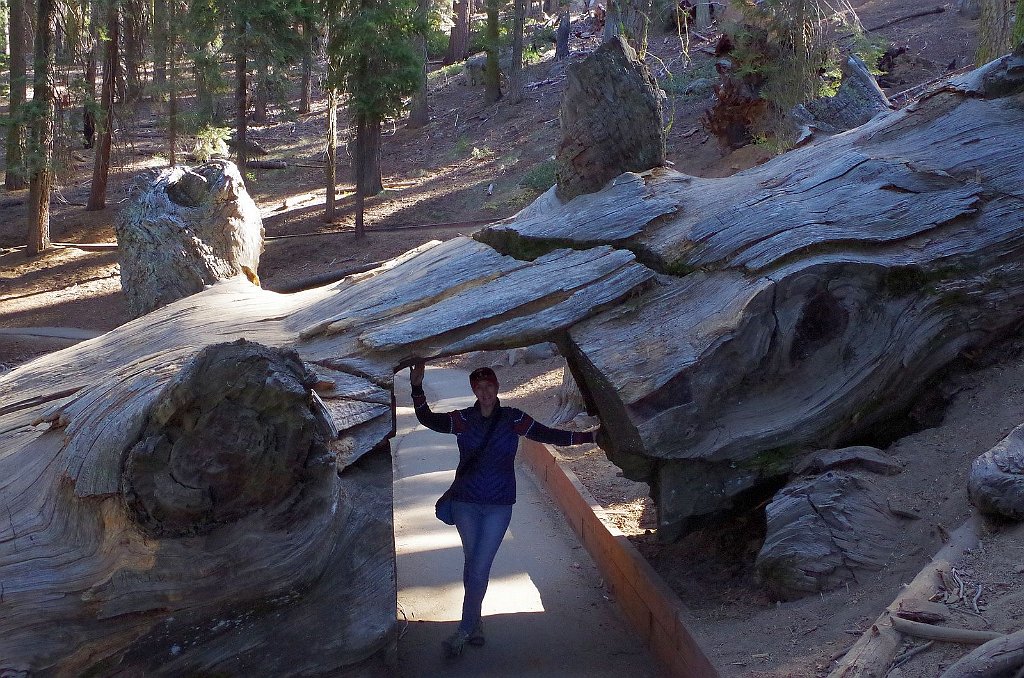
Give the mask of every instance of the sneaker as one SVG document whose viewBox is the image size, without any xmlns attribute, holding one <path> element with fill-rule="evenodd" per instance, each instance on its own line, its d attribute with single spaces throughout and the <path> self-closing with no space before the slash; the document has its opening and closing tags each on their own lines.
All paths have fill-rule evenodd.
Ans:
<svg viewBox="0 0 1024 678">
<path fill-rule="evenodd" d="M 449 658 L 453 658 L 461 656 L 465 645 L 469 637 L 467 633 L 461 630 L 458 630 L 442 642 L 445 657 Z"/>
<path fill-rule="evenodd" d="M 485 643 L 485 639 L 482 622 L 479 622 L 475 630 L 468 637 L 467 641 L 470 645 L 477 646 L 483 646 Z"/>
</svg>

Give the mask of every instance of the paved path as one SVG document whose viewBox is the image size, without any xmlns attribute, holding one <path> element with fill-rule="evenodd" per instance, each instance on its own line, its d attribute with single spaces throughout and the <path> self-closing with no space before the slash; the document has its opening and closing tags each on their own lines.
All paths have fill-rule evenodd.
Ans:
<svg viewBox="0 0 1024 678">
<path fill-rule="evenodd" d="M 462 608 L 462 551 L 456 530 L 439 522 L 433 515 L 433 503 L 450 483 L 458 460 L 454 437 L 425 430 L 414 419 L 406 372 L 395 377 L 398 402 L 398 432 L 393 444 L 395 464 L 395 523 L 400 615 L 409 620 L 399 643 L 399 675 L 407 678 L 445 676 L 643 678 L 659 675 L 643 642 L 626 624 L 607 596 L 596 567 L 528 470 L 517 468 L 518 498 L 510 527 L 494 564 L 483 612 L 487 644 L 482 648 L 467 646 L 461 659 L 443 659 L 440 642 L 456 628 Z M 466 371 L 430 369 L 424 385 L 432 409 L 441 412 L 473 404 Z"/>
</svg>

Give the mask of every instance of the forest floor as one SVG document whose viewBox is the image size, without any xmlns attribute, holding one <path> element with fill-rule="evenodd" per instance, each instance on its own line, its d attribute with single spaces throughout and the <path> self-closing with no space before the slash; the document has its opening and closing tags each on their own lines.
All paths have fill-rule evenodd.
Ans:
<svg viewBox="0 0 1024 678">
<path fill-rule="evenodd" d="M 685 603 L 691 616 L 685 621 L 724 677 L 822 676 L 938 550 L 947 536 L 970 515 L 964 482 L 970 463 L 1024 420 L 1024 359 L 1019 342 L 1010 342 L 952 376 L 942 389 L 952 396 L 939 425 L 896 440 L 886 451 L 906 467 L 902 474 L 877 480 L 890 503 L 920 518 L 906 521 L 888 567 L 832 592 L 789 603 L 773 603 L 756 583 L 752 565 L 763 527 L 755 523 L 694 534 L 672 545 L 657 543 L 648 487 L 624 479 L 597 447 L 564 449 L 560 454 Z M 527 97 L 521 104 L 484 105 L 482 88 L 468 87 L 457 69 L 432 67 L 429 98 L 432 120 L 424 129 L 412 130 L 397 122 L 385 131 L 383 163 L 386 191 L 368 201 L 366 238 L 353 239 L 351 194 L 341 192 L 341 214 L 334 223 L 325 223 L 322 159 L 327 118 L 322 96 L 307 116 L 276 109 L 268 124 L 254 126 L 249 134 L 290 167 L 284 170 L 253 170 L 247 173 L 248 188 L 262 211 L 268 241 L 258 271 L 264 287 L 279 291 L 315 275 L 390 258 L 426 241 L 470 233 L 483 223 L 512 215 L 553 183 L 552 157 L 559 140 L 558 110 L 566 65 L 547 56 L 526 69 Z M 128 320 L 115 249 L 58 247 L 37 258 L 24 257 L 25 191 L 0 196 L 0 372 L 70 343 L 64 339 L 5 333 L 10 328 L 64 327 L 106 331 Z M 70 150 L 52 208 L 51 235 L 58 243 L 114 243 L 113 219 L 128 196 L 128 180 L 141 170 L 167 164 L 160 105 L 145 102 L 119 120 L 107 210 L 84 212 L 92 164 L 92 150 Z M 698 120 L 712 101 L 708 89 L 687 86 L 715 74 L 707 42 L 693 41 L 685 53 L 676 34 L 655 32 L 651 38 L 652 68 L 668 92 L 673 119 L 668 138 L 668 158 L 681 172 L 708 177 L 729 175 L 771 158 L 768 149 L 753 145 L 725 155 Z M 1024 616 L 1024 542 L 1021 527 L 986 525 L 981 545 L 957 564 L 972 590 L 981 584 L 980 613 L 951 610 L 949 624 L 1011 632 Z M 898 59 L 888 94 L 895 95 L 973 61 L 977 23 L 958 16 L 947 1 L 945 12 L 899 21 L 874 33 L 908 50 Z M 462 362 L 499 364 L 505 402 L 521 406 L 543 419 L 551 415 L 561 372 L 559 358 L 509 365 L 506 353 L 461 357 Z M 889 675 L 931 678 L 968 650 L 964 646 L 937 644 Z M 869 28 L 922 11 L 920 0 L 852 0 L 864 26 Z M 575 60 L 598 45 L 584 18 L 575 18 L 571 48 Z M 666 67 L 676 76 L 670 82 L 663 77 Z"/>
</svg>

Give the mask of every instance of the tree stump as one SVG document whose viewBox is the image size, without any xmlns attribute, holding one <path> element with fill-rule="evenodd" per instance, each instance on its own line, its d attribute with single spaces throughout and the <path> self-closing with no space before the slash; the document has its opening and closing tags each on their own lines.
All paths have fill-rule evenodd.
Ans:
<svg viewBox="0 0 1024 678">
<path fill-rule="evenodd" d="M 814 117 L 817 124 L 827 131 L 844 131 L 862 125 L 878 114 L 892 109 L 890 103 L 882 90 L 861 59 L 856 56 L 850 56 L 841 63 L 843 76 L 839 90 L 835 96 L 815 99 L 806 104 L 806 108 Z"/>
<path fill-rule="evenodd" d="M 243 274 L 256 284 L 259 259 L 263 249 L 263 228 L 259 210 L 245 189 L 244 183 L 234 164 L 225 160 L 213 160 L 195 168 L 180 166 L 164 170 L 152 181 L 143 181 L 130 203 L 117 217 L 115 224 L 121 259 L 121 281 L 132 317 L 138 317 L 178 299 L 194 294 L 216 281 Z"/>
<path fill-rule="evenodd" d="M 617 37 L 602 45 L 581 62 L 570 66 L 560 109 L 562 137 L 556 156 L 557 195 L 563 200 L 596 191 L 624 172 L 639 172 L 665 164 L 665 147 L 660 90 L 655 79 L 622 37 Z"/>
</svg>

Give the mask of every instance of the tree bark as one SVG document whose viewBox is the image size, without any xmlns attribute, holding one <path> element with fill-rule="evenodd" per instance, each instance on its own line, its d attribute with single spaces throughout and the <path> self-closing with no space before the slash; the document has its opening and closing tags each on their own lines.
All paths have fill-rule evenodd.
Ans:
<svg viewBox="0 0 1024 678">
<path fill-rule="evenodd" d="M 144 63 L 143 42 L 144 38 L 146 9 L 144 4 L 139 0 L 123 0 L 124 4 L 123 20 L 124 32 L 124 55 L 125 101 L 136 102 L 141 99 L 143 91 L 143 84 L 142 68 Z"/>
<path fill-rule="evenodd" d="M 269 66 L 267 59 L 263 57 L 258 57 L 257 62 L 256 74 L 257 84 L 255 89 L 253 121 L 257 124 L 266 124 L 268 117 L 268 83 L 270 75 Z"/>
<path fill-rule="evenodd" d="M 7 130 L 5 170 L 5 187 L 9 190 L 19 190 L 28 186 L 25 163 L 26 141 L 25 106 L 27 99 L 27 31 L 28 18 L 25 0 L 9 0 L 9 15 L 8 19 L 10 55 L 10 79 L 9 110 L 10 124 Z"/>
<path fill-rule="evenodd" d="M 524 35 L 527 0 L 514 0 L 512 35 L 512 46 L 511 63 L 508 75 L 509 100 L 513 103 L 518 103 L 522 101 L 524 94 L 523 54 L 524 50 Z"/>
<path fill-rule="evenodd" d="M 501 76 L 498 57 L 499 39 L 499 0 L 486 0 L 487 17 L 486 40 L 485 94 L 485 102 L 489 104 L 495 103 L 502 98 L 500 83 Z"/>
<path fill-rule="evenodd" d="M 567 9 L 560 18 L 558 27 L 556 31 L 556 49 L 555 56 L 556 60 L 564 59 L 569 57 L 570 18 L 570 14 Z"/>
<path fill-rule="evenodd" d="M 152 31 L 153 51 L 153 82 L 155 90 L 155 98 L 159 101 L 167 101 L 167 76 L 169 53 L 169 15 L 172 11 L 169 0 L 153 0 L 153 27 Z"/>
<path fill-rule="evenodd" d="M 338 90 L 334 87 L 329 87 L 328 92 L 327 131 L 327 146 L 325 162 L 326 188 L 325 221 L 332 224 L 336 217 L 337 165 L 337 110 Z"/>
<path fill-rule="evenodd" d="M 311 112 L 313 68 L 314 25 L 309 18 L 303 20 L 302 26 L 303 36 L 302 71 L 302 77 L 299 110 L 299 114 L 307 114 Z"/>
<path fill-rule="evenodd" d="M 107 189 L 112 141 L 112 131 L 114 120 L 114 97 L 115 75 L 119 57 L 119 35 L 118 4 L 117 0 L 107 0 L 106 40 L 104 45 L 103 75 L 100 106 L 102 115 L 98 146 L 95 151 L 93 172 L 89 199 L 86 207 L 86 211 L 96 211 L 104 209 Z"/>
<path fill-rule="evenodd" d="M 49 220 L 53 173 L 52 165 L 55 115 L 55 99 L 52 86 L 54 65 L 53 29 L 56 17 L 56 0 L 37 0 L 37 12 L 36 35 L 34 47 L 33 114 L 29 151 L 32 170 L 30 174 L 27 246 L 27 254 L 31 256 L 48 249 L 50 245 Z"/>
<path fill-rule="evenodd" d="M 119 246 L 121 283 L 132 317 L 139 317 L 181 298 L 191 295 L 220 280 L 242 275 L 256 284 L 264 232 L 259 210 L 246 192 L 239 169 L 226 160 L 214 160 L 194 168 L 179 166 L 162 171 L 155 180 L 137 188 L 130 206 L 118 214 L 114 224 Z"/>
<path fill-rule="evenodd" d="M 171 29 L 168 33 L 167 67 L 169 78 L 168 97 L 169 101 L 168 120 L 168 163 L 171 168 L 177 164 L 176 147 L 178 135 L 178 97 L 179 85 L 177 79 L 178 51 L 177 14 L 173 0 L 168 5 L 167 15 L 168 23 Z"/>
<path fill-rule="evenodd" d="M 353 167 L 356 188 L 355 192 L 356 212 L 355 230 L 358 238 L 364 235 L 364 197 L 376 195 L 383 190 L 380 162 L 381 138 L 381 121 L 379 117 L 366 113 L 358 113 L 354 116 L 355 136 Z"/>
<path fill-rule="evenodd" d="M 425 33 L 419 33 L 415 39 L 415 48 L 422 58 L 422 66 L 416 91 L 413 94 L 406 126 L 413 129 L 421 128 L 429 123 L 429 114 L 427 96 L 427 38 Z M 425 27 L 430 4 L 429 0 L 418 0 L 418 14 Z"/>
<path fill-rule="evenodd" d="M 696 11 L 695 26 L 696 30 L 700 31 L 710 26 L 712 17 L 711 12 L 711 0 L 697 0 L 696 5 Z"/>
<path fill-rule="evenodd" d="M 244 168 L 247 160 L 247 146 L 246 142 L 248 99 L 248 87 L 246 35 L 246 26 L 244 18 L 237 18 L 235 29 L 235 78 L 236 82 L 235 93 L 235 117 L 236 133 L 235 162 L 238 167 Z"/>
<path fill-rule="evenodd" d="M 470 9 L 469 0 L 454 0 L 454 23 L 450 32 L 449 45 L 447 53 L 444 59 L 444 64 L 448 65 L 462 61 L 467 57 L 470 31 Z"/>
</svg>

